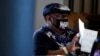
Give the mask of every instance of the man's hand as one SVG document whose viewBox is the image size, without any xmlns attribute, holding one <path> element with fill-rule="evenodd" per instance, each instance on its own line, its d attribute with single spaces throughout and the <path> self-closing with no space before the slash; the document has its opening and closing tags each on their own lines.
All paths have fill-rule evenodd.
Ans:
<svg viewBox="0 0 100 56">
<path fill-rule="evenodd" d="M 79 49 L 80 49 L 80 47 L 75 45 L 78 43 L 79 39 L 79 33 L 77 33 L 72 40 L 72 41 L 68 47 L 67 48 L 69 52 L 73 52 Z"/>
<path fill-rule="evenodd" d="M 46 54 L 51 55 L 65 55 L 69 53 L 69 52 L 73 52 L 81 48 L 77 46 L 76 45 L 77 41 L 78 43 L 79 37 L 79 33 L 75 35 L 72 41 L 69 45 L 70 46 L 64 47 L 60 48 L 62 49 L 56 50 L 48 50 L 48 53 Z M 67 49 L 66 50 L 66 48 L 67 48 Z M 68 52 L 67 53 L 67 51 L 68 51 Z"/>
</svg>

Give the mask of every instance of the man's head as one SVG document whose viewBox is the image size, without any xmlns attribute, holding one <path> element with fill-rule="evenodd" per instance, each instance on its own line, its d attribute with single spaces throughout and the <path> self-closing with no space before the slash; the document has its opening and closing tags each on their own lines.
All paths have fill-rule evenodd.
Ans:
<svg viewBox="0 0 100 56">
<path fill-rule="evenodd" d="M 43 11 L 43 15 L 46 21 L 50 23 L 50 25 L 55 26 L 57 29 L 62 30 L 64 30 L 67 26 L 68 28 L 68 17 L 70 14 L 70 10 L 67 6 L 57 3 L 53 3 L 46 5 Z"/>
</svg>

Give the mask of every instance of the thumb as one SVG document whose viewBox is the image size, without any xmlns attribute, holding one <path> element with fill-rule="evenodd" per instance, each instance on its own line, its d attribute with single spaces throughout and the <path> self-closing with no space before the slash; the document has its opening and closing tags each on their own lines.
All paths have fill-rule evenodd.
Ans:
<svg viewBox="0 0 100 56">
<path fill-rule="evenodd" d="M 80 47 L 75 47 L 75 51 L 76 50 L 80 49 Z"/>
</svg>

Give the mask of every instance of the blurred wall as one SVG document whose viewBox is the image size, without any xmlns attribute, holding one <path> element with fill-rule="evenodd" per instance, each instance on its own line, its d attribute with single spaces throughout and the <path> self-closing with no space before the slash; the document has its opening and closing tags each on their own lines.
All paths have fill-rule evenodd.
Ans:
<svg viewBox="0 0 100 56">
<path fill-rule="evenodd" d="M 100 0 L 98 2 L 99 7 L 98 5 L 98 14 L 100 14 Z"/>
<path fill-rule="evenodd" d="M 100 14 L 100 0 L 64 0 L 64 4 L 70 7 L 73 12 L 78 12 L 78 13 L 82 12 L 96 15 L 99 14 Z"/>
</svg>

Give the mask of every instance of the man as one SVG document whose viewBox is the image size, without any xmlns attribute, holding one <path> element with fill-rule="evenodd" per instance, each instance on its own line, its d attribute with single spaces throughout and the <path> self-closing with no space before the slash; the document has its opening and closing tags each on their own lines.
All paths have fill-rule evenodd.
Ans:
<svg viewBox="0 0 100 56">
<path fill-rule="evenodd" d="M 81 48 L 77 46 L 76 45 L 77 41 L 78 43 L 79 34 L 75 34 L 78 33 L 72 30 L 68 29 L 68 16 L 70 15 L 71 11 L 68 7 L 58 3 L 53 3 L 46 5 L 43 12 L 43 15 L 45 19 L 46 23 L 44 26 L 35 32 L 34 31 L 33 38 L 33 47 L 34 45 L 33 50 L 33 55 L 70 55 L 68 54 L 73 55 L 75 56 L 76 54 L 74 52 L 79 49 Z"/>
</svg>

